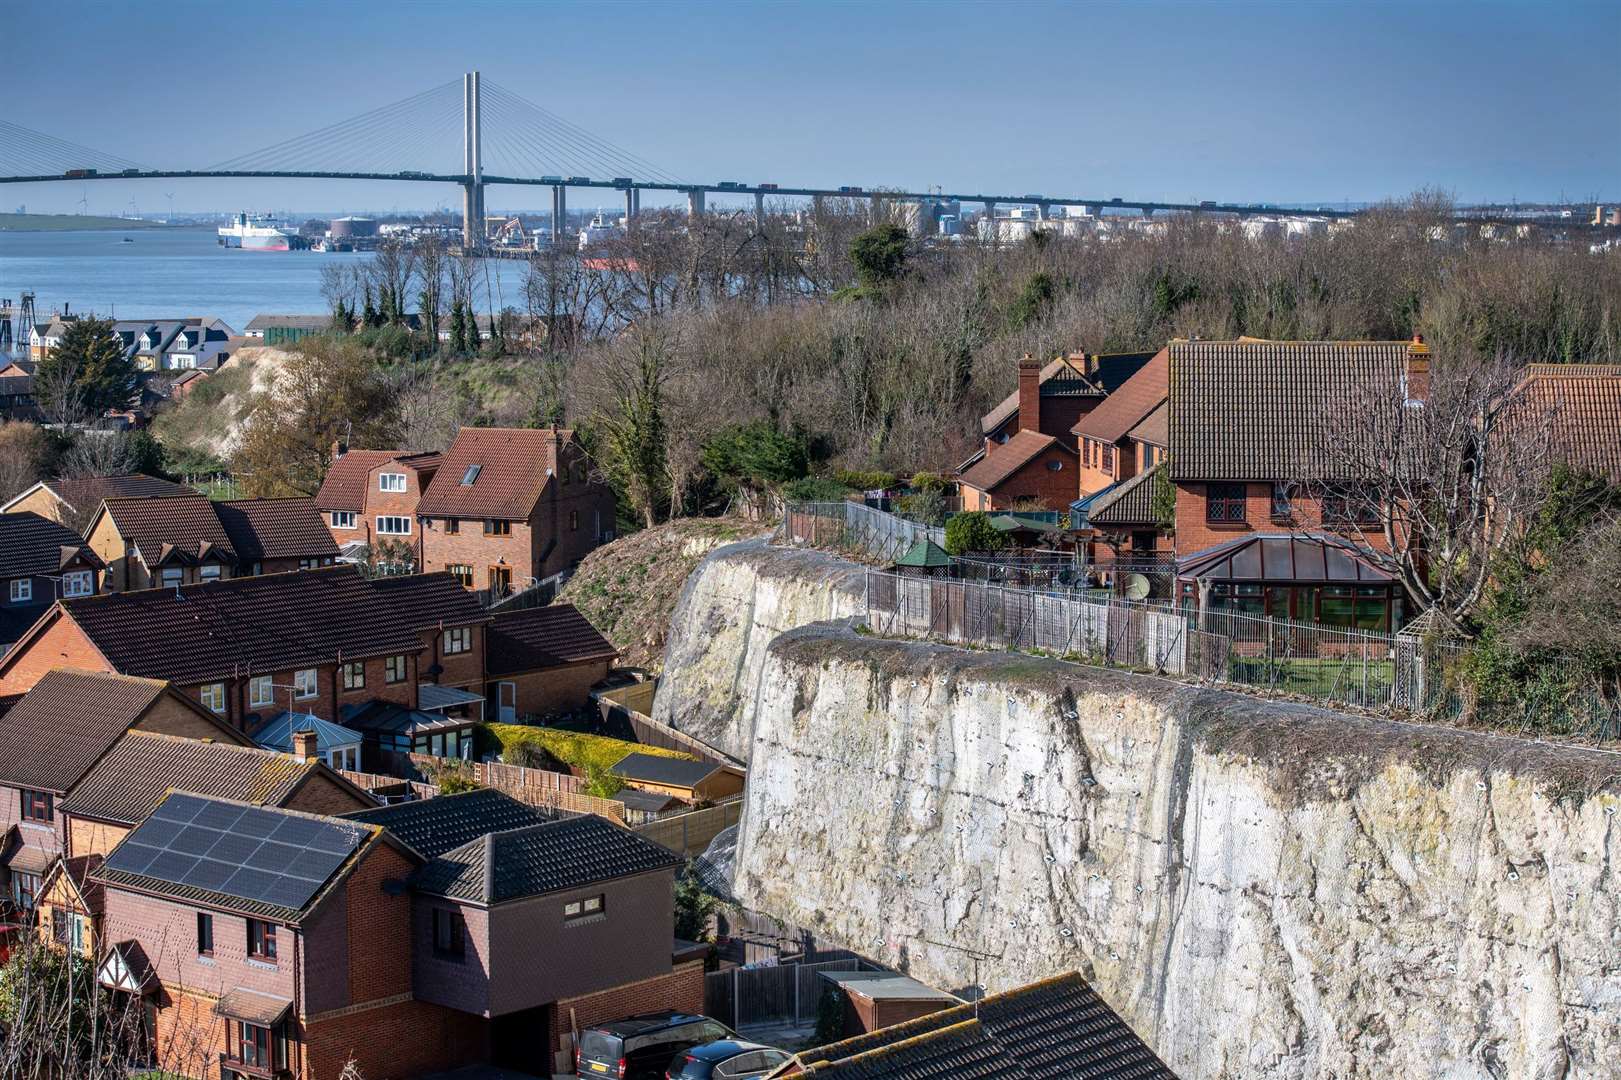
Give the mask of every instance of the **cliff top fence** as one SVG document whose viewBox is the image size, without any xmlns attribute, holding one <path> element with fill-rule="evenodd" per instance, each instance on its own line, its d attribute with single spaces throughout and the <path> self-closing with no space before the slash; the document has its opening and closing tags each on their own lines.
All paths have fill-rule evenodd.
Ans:
<svg viewBox="0 0 1621 1080">
<path fill-rule="evenodd" d="M 735 798 L 712 806 L 683 813 L 666 815 L 633 827 L 634 832 L 667 848 L 685 858 L 692 858 L 702 854 L 719 833 L 739 823 L 743 804 L 741 798 Z"/>
<path fill-rule="evenodd" d="M 863 622 L 874 634 L 926 638 L 979 648 L 1025 651 L 1188 678 L 1212 685 L 1229 685 L 1367 709 L 1401 711 L 1467 724 L 1478 719 L 1492 727 L 1535 735 L 1553 733 L 1600 742 L 1621 738 L 1621 708 L 1595 694 L 1577 701 L 1553 695 L 1516 717 L 1477 713 L 1446 675 L 1465 655 L 1465 648 L 1414 634 L 1391 634 L 1303 623 L 1224 610 L 1182 611 L 1162 603 L 1130 601 L 1119 597 L 1039 592 L 984 583 L 867 570 Z"/>
<path fill-rule="evenodd" d="M 833 547 L 857 549 L 876 559 L 892 562 L 923 538 L 943 547 L 945 543 L 944 529 L 915 522 L 884 511 L 853 502 L 792 503 L 786 510 L 781 535 L 792 541 L 819 547 Z"/>
<path fill-rule="evenodd" d="M 576 813 L 600 815 L 621 824 L 627 821 L 626 806 L 618 800 L 601 798 L 586 793 L 587 781 L 571 774 L 530 768 L 496 762 L 464 761 L 411 754 L 408 761 L 417 776 L 432 778 L 445 768 L 464 773 L 475 783 L 497 789 L 527 804 Z"/>
</svg>

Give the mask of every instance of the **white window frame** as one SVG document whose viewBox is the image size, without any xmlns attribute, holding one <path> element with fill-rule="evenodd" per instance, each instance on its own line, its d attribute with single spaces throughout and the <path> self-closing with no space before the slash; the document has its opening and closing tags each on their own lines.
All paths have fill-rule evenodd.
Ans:
<svg viewBox="0 0 1621 1080">
<path fill-rule="evenodd" d="M 273 676 L 253 676 L 249 681 L 249 702 L 251 707 L 274 706 L 274 693 Z"/>
<path fill-rule="evenodd" d="M 293 682 L 295 699 L 304 700 L 315 698 L 319 692 L 319 683 L 317 669 L 302 669 L 294 672 Z"/>
<path fill-rule="evenodd" d="M 209 562 L 199 566 L 198 581 L 217 581 L 223 577 L 223 568 L 221 564 Z"/>
<path fill-rule="evenodd" d="M 469 627 L 455 627 L 444 630 L 442 635 L 443 651 L 445 655 L 456 655 L 471 651 L 471 631 Z"/>
<path fill-rule="evenodd" d="M 94 572 L 89 570 L 78 570 L 65 573 L 62 579 L 63 596 L 67 598 L 93 595 L 94 589 Z"/>
<path fill-rule="evenodd" d="M 32 578 L 18 578 L 10 580 L 9 595 L 11 603 L 22 603 L 32 600 Z"/>
<path fill-rule="evenodd" d="M 406 474 L 400 473 L 387 472 L 378 474 L 379 486 L 378 491 L 388 493 L 406 493 L 408 486 Z"/>
<path fill-rule="evenodd" d="M 218 715 L 222 715 L 226 713 L 225 692 L 224 683 L 216 682 L 215 683 L 205 684 L 199 688 L 199 699 L 202 705 Z"/>
<path fill-rule="evenodd" d="M 351 511 L 334 510 L 330 512 L 331 528 L 350 530 L 357 528 L 357 512 Z"/>
<path fill-rule="evenodd" d="M 412 533 L 410 517 L 405 515 L 379 515 L 376 519 L 377 531 L 378 535 L 397 536 L 408 536 Z M 388 529 L 384 527 L 384 521 L 402 523 L 405 527 L 401 530 Z"/>
</svg>

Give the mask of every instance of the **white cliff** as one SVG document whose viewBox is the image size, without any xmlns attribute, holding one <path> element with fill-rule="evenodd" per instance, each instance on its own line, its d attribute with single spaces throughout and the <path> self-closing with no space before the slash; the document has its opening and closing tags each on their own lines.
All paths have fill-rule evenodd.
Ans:
<svg viewBox="0 0 1621 1080">
<path fill-rule="evenodd" d="M 1296 1077 L 1597 1078 L 1621 1073 L 1621 757 L 1431 726 L 1388 723 L 1056 661 L 877 639 L 832 622 L 791 630 L 796 620 L 847 613 L 859 598 L 859 574 L 823 556 L 738 545 L 700 566 L 683 599 L 660 697 L 661 715 L 752 759 L 734 886 L 745 903 L 944 987 L 1004 987 L 1077 968 L 1183 1078 Z"/>
</svg>

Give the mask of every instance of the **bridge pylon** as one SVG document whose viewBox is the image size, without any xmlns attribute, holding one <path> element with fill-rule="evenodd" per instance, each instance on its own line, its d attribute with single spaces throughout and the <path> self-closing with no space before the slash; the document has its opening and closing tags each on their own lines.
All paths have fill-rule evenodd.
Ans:
<svg viewBox="0 0 1621 1080">
<path fill-rule="evenodd" d="M 463 183 L 463 249 L 467 251 L 480 250 L 484 245 L 484 221 L 485 213 L 483 192 L 480 106 L 481 102 L 480 73 L 476 71 L 464 74 L 464 174 L 466 178 Z"/>
</svg>

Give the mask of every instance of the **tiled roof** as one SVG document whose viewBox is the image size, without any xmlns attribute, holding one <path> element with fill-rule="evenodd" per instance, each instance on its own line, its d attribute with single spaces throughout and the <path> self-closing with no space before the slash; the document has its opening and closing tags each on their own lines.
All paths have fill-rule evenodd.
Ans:
<svg viewBox="0 0 1621 1080">
<path fill-rule="evenodd" d="M 116 497 L 177 495 L 192 493 L 193 489 L 162 479 L 141 474 L 124 474 L 111 476 L 55 480 L 47 482 L 46 487 L 74 510 L 94 510 L 103 500 Z"/>
<path fill-rule="evenodd" d="M 812 1075 L 860 1078 L 987 1077 L 1024 1077 L 1040 1080 L 1176 1080 L 1174 1075 L 1078 974 L 1070 973 L 983 998 L 976 1004 L 966 1004 L 799 1054 Z M 1006 1068 L 993 1058 L 964 1057 L 962 1067 L 923 1071 L 932 1059 L 928 1047 L 935 1044 L 943 1055 L 956 1046 L 962 1053 L 979 1038 L 994 1044 L 1023 1071 L 1014 1073 L 976 1070 Z M 972 1026 L 983 1029 L 979 1036 L 965 1030 Z"/>
<path fill-rule="evenodd" d="M 313 774 L 324 769 L 318 762 L 300 762 L 290 756 L 258 748 L 175 737 L 158 733 L 130 731 L 76 784 L 60 805 L 61 812 L 115 824 L 133 825 L 144 819 L 172 789 L 261 805 L 281 805 Z"/>
<path fill-rule="evenodd" d="M 1009 438 L 1007 442 L 991 449 L 985 457 L 960 476 L 960 482 L 981 491 L 992 491 L 1038 455 L 1055 444 L 1071 457 L 1077 455 L 1053 436 L 1026 429 L 1022 429 Z"/>
<path fill-rule="evenodd" d="M 1151 524 L 1158 521 L 1154 506 L 1154 479 L 1163 468 L 1163 464 L 1158 464 L 1114 486 L 1090 504 L 1086 513 L 1089 526 Z"/>
<path fill-rule="evenodd" d="M 692 787 L 722 768 L 713 763 L 632 752 L 611 766 L 609 771 L 614 775 L 632 780 L 674 786 Z"/>
<path fill-rule="evenodd" d="M 490 833 L 434 858 L 413 877 L 413 886 L 426 893 L 489 904 L 583 886 L 592 883 L 674 867 L 681 861 L 672 851 L 594 814 L 586 814 L 508 831 Z"/>
<path fill-rule="evenodd" d="M 124 540 L 133 544 L 147 566 L 153 568 L 178 558 L 189 562 L 206 560 L 236 563 L 237 554 L 210 500 L 199 492 L 159 497 L 117 497 L 105 499 L 105 511 Z"/>
<path fill-rule="evenodd" d="M 495 613 L 487 633 L 486 668 L 490 675 L 508 674 L 600 659 L 612 659 L 618 655 L 616 648 L 571 604 L 554 604 L 548 606 Z"/>
<path fill-rule="evenodd" d="M 315 505 L 322 509 L 361 510 L 365 507 L 366 487 L 370 471 L 377 466 L 404 455 L 406 451 L 357 449 L 349 451 L 332 462 L 315 497 Z"/>
<path fill-rule="evenodd" d="M 1087 361 L 1084 353 L 1057 358 L 1043 367 L 1039 376 L 1041 397 L 1066 396 L 1103 397 L 1113 392 L 1155 354 L 1149 352 L 1096 355 L 1093 359 L 1095 366 L 1090 375 L 1086 371 Z M 1018 413 L 1018 394 L 1017 389 L 981 418 L 982 434 L 989 436 Z"/>
<path fill-rule="evenodd" d="M 328 329 L 332 323 L 332 317 L 327 314 L 259 314 L 249 321 L 245 328 L 246 332 L 261 331 L 271 328 L 305 329 L 318 331 Z"/>
<path fill-rule="evenodd" d="M 87 565 L 99 569 L 104 565 L 80 536 L 71 529 L 32 512 L 0 513 L 0 578 L 58 574 L 75 557 L 82 558 Z"/>
<path fill-rule="evenodd" d="M 1324 432 L 1334 406 L 1372 387 L 1397 385 L 1407 362 L 1409 342 L 1229 342 L 1179 341 L 1169 345 L 1169 458 L 1174 480 L 1300 480 L 1337 479 L 1335 455 L 1324 444 Z"/>
<path fill-rule="evenodd" d="M 1168 446 L 1169 438 L 1169 408 L 1168 401 L 1162 400 L 1159 406 L 1126 434 L 1127 438 L 1162 447 Z"/>
<path fill-rule="evenodd" d="M 556 820 L 565 815 L 560 811 L 529 805 L 493 788 L 480 788 L 469 791 L 349 813 L 343 816 L 386 828 L 408 846 L 428 858 L 434 858 L 494 831 L 507 831 Z"/>
<path fill-rule="evenodd" d="M 927 1033 L 898 1041 L 858 1054 L 822 1062 L 807 1070 L 807 1074 L 816 1077 L 836 1077 L 842 1080 L 931 1080 L 948 1077 L 958 1080 L 1034 1080 L 1031 1075 L 991 1035 L 980 1022 L 970 1017 L 946 1027 L 931 1029 Z"/>
<path fill-rule="evenodd" d="M 486 619 L 475 598 L 447 574 L 414 575 L 368 581 L 350 566 L 292 572 L 60 601 L 61 606 L 117 671 L 192 685 L 210 680 L 286 671 L 335 662 L 339 656 L 352 660 L 420 651 L 422 630 L 439 624 L 465 625 Z"/>
<path fill-rule="evenodd" d="M 1571 467 L 1609 477 L 1612 482 L 1621 483 L 1621 365 L 1569 365 L 1531 364 L 1523 391 L 1536 414 L 1551 413 L 1551 435 L 1555 457 Z"/>
<path fill-rule="evenodd" d="M 1169 359 L 1167 350 L 1161 350 L 1072 428 L 1074 434 L 1111 444 L 1117 442 L 1167 399 Z"/>
<path fill-rule="evenodd" d="M 459 431 L 417 507 L 423 516 L 522 520 L 529 516 L 556 466 L 558 446 L 574 440 L 574 432 L 565 429 L 463 428 Z M 478 471 L 470 484 L 464 482 L 475 465 Z"/>
<path fill-rule="evenodd" d="M 62 793 L 70 790 L 166 690 L 164 682 L 63 668 L 47 672 L 7 714 L 0 726 L 0 784 Z"/>
<path fill-rule="evenodd" d="M 238 556 L 245 561 L 261 561 L 267 559 L 336 557 L 339 549 L 323 521 L 314 498 L 276 498 L 226 501 L 214 504 L 217 515 Z"/>
</svg>

